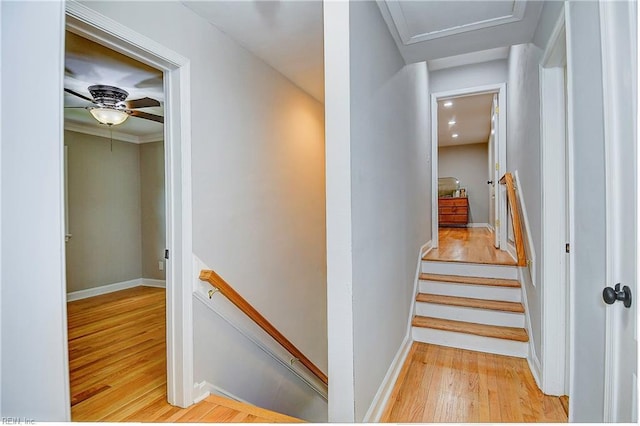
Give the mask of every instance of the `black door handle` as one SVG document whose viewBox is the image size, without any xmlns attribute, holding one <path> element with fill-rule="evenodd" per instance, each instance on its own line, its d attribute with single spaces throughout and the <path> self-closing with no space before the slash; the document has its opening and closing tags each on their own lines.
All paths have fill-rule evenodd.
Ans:
<svg viewBox="0 0 640 426">
<path fill-rule="evenodd" d="M 487 184 L 492 185 L 493 184 L 493 180 L 489 180 L 488 182 L 487 180 Z"/>
<path fill-rule="evenodd" d="M 610 287 L 606 287 L 603 291 L 603 298 L 606 304 L 612 304 L 616 301 L 623 301 L 625 307 L 630 308 L 632 303 L 632 296 L 631 289 L 625 285 L 620 291 L 620 283 L 615 285 L 615 289 Z"/>
</svg>

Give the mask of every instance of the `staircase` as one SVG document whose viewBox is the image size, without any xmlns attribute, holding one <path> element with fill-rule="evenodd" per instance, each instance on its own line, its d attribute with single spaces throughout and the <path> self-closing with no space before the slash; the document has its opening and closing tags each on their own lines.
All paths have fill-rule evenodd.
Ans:
<svg viewBox="0 0 640 426">
<path fill-rule="evenodd" d="M 522 294 L 516 266 L 423 260 L 420 273 L 419 292 L 416 297 L 415 314 L 412 323 L 412 334 L 415 341 L 445 346 L 524 358 L 528 352 L 528 342 L 529 338 L 525 329 L 525 310 L 521 301 Z"/>
</svg>

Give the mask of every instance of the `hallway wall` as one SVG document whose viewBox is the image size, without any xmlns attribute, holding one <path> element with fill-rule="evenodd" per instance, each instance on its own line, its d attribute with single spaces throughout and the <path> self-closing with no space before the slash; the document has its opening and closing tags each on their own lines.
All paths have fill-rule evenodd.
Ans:
<svg viewBox="0 0 640 426">
<path fill-rule="evenodd" d="M 1 324 L 1 417 L 27 417 L 36 421 L 70 422 L 70 408 L 64 294 L 64 239 L 63 190 L 62 107 L 63 99 L 62 74 L 64 69 L 63 54 L 64 1 L 36 2 L 2 2 L 0 25 L 2 77 L 0 83 L 2 93 L 0 111 L 2 125 L 0 130 L 2 185 L 0 189 L 1 221 L 2 234 L 0 291 L 2 295 L 0 308 Z M 24 113 L 34 109 L 34 99 L 39 111 L 47 111 L 35 120 L 32 114 Z"/>
<path fill-rule="evenodd" d="M 338 235 L 329 233 L 329 309 L 331 313 L 329 333 L 331 350 L 329 421 L 360 422 L 370 413 L 376 396 L 390 367 L 407 334 L 419 249 L 430 237 L 430 151 L 428 89 L 428 71 L 424 62 L 405 66 L 375 2 L 351 2 L 330 6 L 337 14 L 325 14 L 325 27 L 345 31 L 325 39 L 326 67 L 334 72 L 348 67 L 350 93 L 341 92 L 329 73 L 325 76 L 327 84 L 326 107 L 336 115 L 327 116 L 328 193 L 339 194 L 328 207 L 328 225 L 336 224 L 344 218 L 350 218 Z M 335 61 L 328 51 L 349 52 Z M 340 127 L 342 116 L 337 117 L 335 111 L 351 111 Z"/>
<path fill-rule="evenodd" d="M 507 170 L 513 172 L 518 171 L 523 198 L 525 203 L 535 251 L 541 254 L 541 240 L 542 236 L 541 219 L 542 193 L 540 172 L 541 168 L 540 133 L 539 63 L 542 55 L 542 50 L 532 44 L 522 44 L 511 47 L 509 61 L 507 137 Z M 534 344 L 537 359 L 541 354 L 542 301 L 541 284 L 531 282 L 529 274 L 523 274 L 526 280 L 525 285 Z M 541 262 L 536 262 L 536 277 L 541 277 Z"/>
</svg>

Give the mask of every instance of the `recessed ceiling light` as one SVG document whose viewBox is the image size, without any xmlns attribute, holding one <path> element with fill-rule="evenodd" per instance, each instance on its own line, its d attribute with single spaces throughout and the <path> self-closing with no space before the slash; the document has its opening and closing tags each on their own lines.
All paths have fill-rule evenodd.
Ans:
<svg viewBox="0 0 640 426">
<path fill-rule="evenodd" d="M 455 119 L 453 119 L 448 122 L 449 125 L 453 125 L 457 123 L 456 122 Z"/>
<path fill-rule="evenodd" d="M 447 101 L 443 103 L 443 106 L 448 108 L 449 107 L 450 107 L 454 104 L 450 101 Z"/>
<path fill-rule="evenodd" d="M 456 133 L 455 133 L 451 135 L 453 139 L 454 138 L 458 138 L 456 137 L 460 136 Z"/>
</svg>

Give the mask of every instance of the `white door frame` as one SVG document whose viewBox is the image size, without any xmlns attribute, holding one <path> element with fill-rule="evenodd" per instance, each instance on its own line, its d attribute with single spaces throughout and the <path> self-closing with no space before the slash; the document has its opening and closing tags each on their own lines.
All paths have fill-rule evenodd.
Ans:
<svg viewBox="0 0 640 426">
<path fill-rule="evenodd" d="M 569 194 L 573 193 L 572 170 L 572 138 L 567 136 L 567 111 L 573 107 L 564 103 L 571 101 L 569 82 L 565 80 L 565 66 L 567 66 L 567 54 L 565 12 L 563 8 L 557 20 L 539 66 L 541 110 L 541 168 L 540 173 L 542 181 L 542 230 L 543 234 L 541 295 L 542 301 L 542 327 L 541 340 L 542 370 L 541 385 L 543 393 L 551 395 L 566 395 L 570 394 L 567 368 L 569 353 L 567 349 L 569 332 L 568 311 L 569 289 L 572 285 L 573 276 L 570 272 L 572 261 L 565 249 L 565 243 L 572 243 L 573 208 Z M 569 159 L 564 156 L 568 144 Z M 565 85 L 568 95 L 565 101 Z"/>
<path fill-rule="evenodd" d="M 502 177 L 506 171 L 506 83 L 472 87 L 448 91 L 439 92 L 431 94 L 431 131 L 432 135 L 431 139 L 432 143 L 431 163 L 432 179 L 432 195 L 431 199 L 432 205 L 432 247 L 437 248 L 439 243 L 438 238 L 438 112 L 438 101 L 447 98 L 453 98 L 486 93 L 498 93 L 499 116 L 498 144 L 495 146 L 499 160 L 497 166 L 497 176 Z M 501 237 L 500 249 L 507 250 L 506 237 L 506 202 L 500 194 L 504 192 L 496 189 L 496 196 L 500 196 L 499 223 L 499 229 Z M 494 182 L 496 188 L 498 188 L 498 183 Z"/>
<path fill-rule="evenodd" d="M 630 105 L 629 99 L 637 101 L 637 9 L 633 2 L 614 2 L 599 1 L 602 59 L 603 99 L 605 151 L 606 203 L 606 286 L 613 287 L 617 282 L 632 288 L 632 306 L 626 309 L 619 301 L 606 307 L 605 315 L 604 422 L 637 422 L 637 377 L 631 378 L 632 374 L 637 374 L 637 357 L 634 361 L 631 347 L 635 347 L 637 356 L 637 242 L 634 230 L 635 219 L 634 204 L 629 202 L 627 194 L 632 191 L 637 195 L 637 164 L 631 148 L 634 144 L 637 152 L 637 136 L 636 132 L 637 104 Z"/>
<path fill-rule="evenodd" d="M 185 407 L 192 405 L 193 377 L 192 275 L 191 150 L 190 107 L 190 64 L 189 60 L 150 39 L 75 1 L 67 1 L 66 6 L 66 29 L 163 71 L 165 100 L 165 144 L 166 241 L 171 256 L 166 265 L 166 292 L 167 394 L 169 404 Z"/>
</svg>

